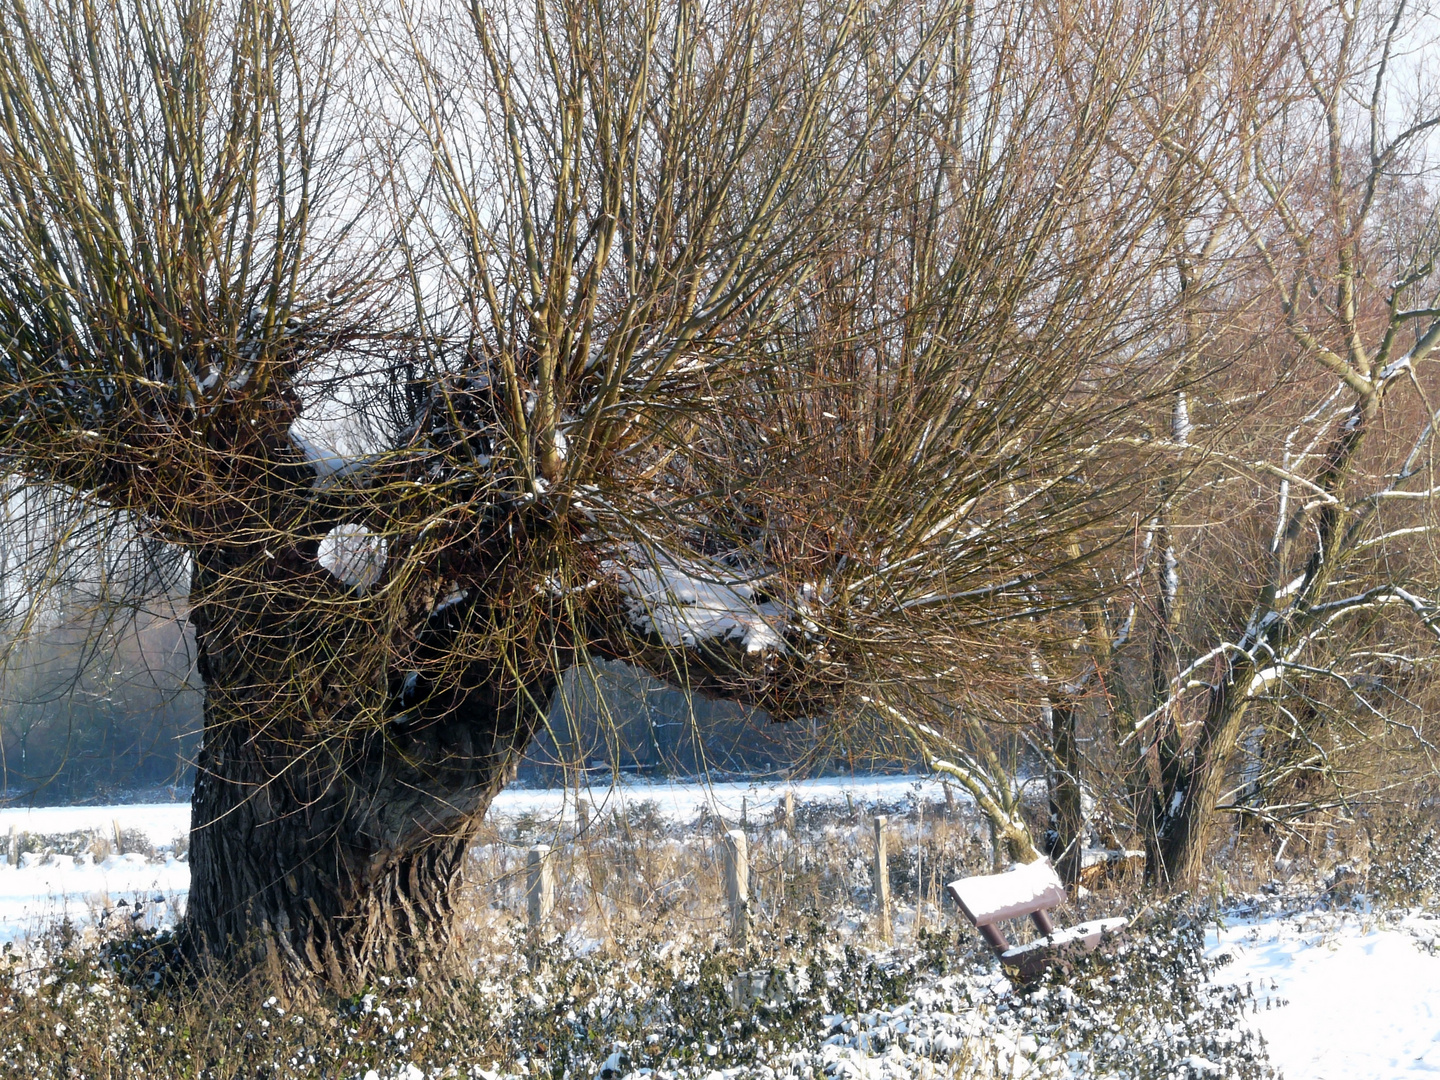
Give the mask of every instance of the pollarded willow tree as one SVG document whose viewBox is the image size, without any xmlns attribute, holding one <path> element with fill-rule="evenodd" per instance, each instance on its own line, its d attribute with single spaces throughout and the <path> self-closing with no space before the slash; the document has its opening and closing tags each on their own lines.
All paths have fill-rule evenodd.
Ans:
<svg viewBox="0 0 1440 1080">
<path fill-rule="evenodd" d="M 763 705 L 775 718 L 836 716 L 860 697 L 950 721 L 1005 671 L 1036 613 L 1035 581 L 1081 579 L 1085 552 L 1115 539 L 1114 512 L 1136 487 L 1129 405 L 1170 383 L 1170 290 L 1155 287 L 1172 242 L 1150 191 L 1185 182 L 1159 136 L 1119 132 L 1163 7 L 1104 5 L 717 2 L 299 8 L 268 0 L 11 0 L 0 31 L 0 454 L 17 483 L 58 492 L 185 557 L 206 719 L 196 781 L 187 934 L 196 953 L 263 963 L 292 986 L 358 986 L 375 972 L 443 963 L 454 891 L 469 838 L 539 724 L 562 671 L 590 656 L 630 661 L 690 689 Z"/>
</svg>

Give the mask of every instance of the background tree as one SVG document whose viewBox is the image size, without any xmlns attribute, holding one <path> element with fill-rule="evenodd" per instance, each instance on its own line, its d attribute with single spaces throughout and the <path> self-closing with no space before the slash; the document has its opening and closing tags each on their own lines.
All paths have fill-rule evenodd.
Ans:
<svg viewBox="0 0 1440 1080">
<path fill-rule="evenodd" d="M 1243 125 L 1233 131 L 1233 154 L 1205 159 L 1204 170 L 1250 247 L 1262 291 L 1282 320 L 1265 344 L 1273 369 L 1255 374 L 1286 426 L 1265 438 L 1263 456 L 1217 454 L 1219 468 L 1275 485 L 1263 532 L 1249 539 L 1245 599 L 1235 596 L 1237 621 L 1198 654 L 1187 655 L 1136 729 L 1157 751 L 1160 777 L 1150 822 L 1157 875 L 1192 883 L 1200 873 L 1210 826 L 1226 785 L 1226 771 L 1254 707 L 1286 719 L 1287 767 L 1324 753 L 1318 728 L 1351 725 L 1414 728 L 1416 701 L 1401 690 L 1405 652 L 1429 656 L 1437 613 L 1433 557 L 1417 558 L 1432 527 L 1432 483 L 1427 477 L 1434 421 L 1425 366 L 1440 335 L 1433 298 L 1434 226 L 1384 221 L 1389 196 L 1429 167 L 1425 137 L 1440 121 L 1440 102 L 1421 80 L 1419 97 L 1402 96 L 1392 82 L 1415 24 L 1402 3 L 1368 15 L 1348 6 L 1285 6 L 1276 22 L 1287 60 L 1259 90 Z"/>
<path fill-rule="evenodd" d="M 1280 827 L 1334 809 L 1403 799 L 1435 766 L 1427 720 L 1436 632 L 1433 481 L 1429 478 L 1435 419 L 1430 363 L 1435 340 L 1433 134 L 1440 117 L 1434 85 L 1416 50 L 1431 16 L 1400 3 L 1382 11 L 1294 3 L 1234 24 L 1233 44 L 1210 71 L 1223 102 L 1204 106 L 1181 126 L 1155 102 L 1145 125 L 1204 179 L 1209 191 L 1178 217 L 1176 282 L 1184 299 L 1186 345 L 1169 409 L 1155 411 L 1145 445 L 1171 453 L 1155 515 L 1138 530 L 1134 553 L 1109 565 L 1114 594 L 1081 607 L 1069 625 L 1085 666 L 1059 664 L 1079 714 L 1093 709 L 1097 746 L 1119 753 L 1120 769 L 1092 757 L 1097 784 L 1144 837 L 1152 878 L 1169 886 L 1197 884 L 1221 810 Z"/>
<path fill-rule="evenodd" d="M 199 697 L 186 684 L 194 658 L 174 602 L 184 591 L 183 565 L 164 546 L 136 535 L 129 518 L 101 509 L 79 514 L 66 492 L 37 486 L 11 485 L 0 500 L 0 716 L 0 791 L 4 799 L 91 799 L 118 790 L 168 785 L 189 788 L 187 774 L 197 740 Z"/>
</svg>

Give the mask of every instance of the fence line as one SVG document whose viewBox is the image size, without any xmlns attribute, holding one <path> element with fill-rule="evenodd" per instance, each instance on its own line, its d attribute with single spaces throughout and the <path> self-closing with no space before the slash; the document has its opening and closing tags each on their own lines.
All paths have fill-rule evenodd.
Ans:
<svg viewBox="0 0 1440 1080">
<path fill-rule="evenodd" d="M 505 827 L 474 849 L 472 880 L 495 912 L 507 911 L 531 929 L 592 926 L 587 932 L 604 940 L 638 920 L 684 917 L 747 948 L 761 926 L 779 926 L 818 908 L 823 920 L 829 903 L 841 904 L 846 922 L 862 933 L 892 945 L 900 932 L 908 940 L 939 915 L 940 894 L 937 879 L 984 871 L 989 854 L 982 821 L 956 821 L 938 800 L 926 812 L 918 806 L 901 819 L 869 813 L 859 804 L 849 825 L 842 814 L 801 831 L 794 793 L 784 792 L 772 812 L 736 820 L 712 819 L 715 832 L 677 836 L 643 816 L 633 819 L 577 799 L 575 818 L 536 843 L 534 825 L 520 823 L 513 834 Z M 890 866 L 889 847 L 898 840 L 903 862 Z M 897 910 L 897 887 L 905 900 Z"/>
<path fill-rule="evenodd" d="M 874 834 L 873 892 L 877 918 L 882 936 L 887 945 L 892 942 L 892 930 L 887 841 L 885 830 L 888 818 L 884 815 L 877 815 L 873 822 Z"/>
<path fill-rule="evenodd" d="M 554 884 L 549 845 L 540 844 L 531 847 L 527 853 L 527 913 L 531 928 L 539 928 L 549 919 L 554 905 Z"/>
</svg>

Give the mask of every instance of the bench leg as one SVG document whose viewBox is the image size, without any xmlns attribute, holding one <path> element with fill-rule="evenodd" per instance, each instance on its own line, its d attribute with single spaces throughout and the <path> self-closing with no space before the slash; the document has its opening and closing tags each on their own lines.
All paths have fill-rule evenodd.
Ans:
<svg viewBox="0 0 1440 1080">
<path fill-rule="evenodd" d="M 1010 947 L 1009 943 L 995 925 L 991 924 L 978 926 L 979 932 L 987 943 L 997 955 L 1007 951 Z"/>
<path fill-rule="evenodd" d="M 1038 910 L 1031 913 L 1031 918 L 1034 924 L 1041 933 L 1048 936 L 1054 933 L 1054 926 L 1046 911 Z"/>
</svg>

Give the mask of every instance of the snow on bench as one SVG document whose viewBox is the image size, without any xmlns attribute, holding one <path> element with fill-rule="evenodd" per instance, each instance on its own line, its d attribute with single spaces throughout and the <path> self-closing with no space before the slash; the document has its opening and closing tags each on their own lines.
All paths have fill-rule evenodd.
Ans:
<svg viewBox="0 0 1440 1080">
<path fill-rule="evenodd" d="M 1066 889 L 1047 860 L 1042 859 L 1028 864 L 1017 864 L 1003 873 L 956 880 L 947 884 L 947 891 L 1007 968 L 1017 969 L 1022 978 L 1031 978 L 1067 951 L 1091 952 L 1107 934 L 1116 933 L 1126 925 L 1126 919 L 1103 919 L 1080 924 L 1072 928 L 1057 931 L 1046 913 L 1066 901 Z M 1001 921 L 1029 916 L 1044 937 L 1026 945 L 1012 948 L 996 925 Z"/>
<path fill-rule="evenodd" d="M 1011 948 L 999 955 L 1003 964 L 1020 969 L 1024 973 L 1035 970 L 1049 962 L 1053 954 L 1075 945 L 1083 952 L 1093 951 L 1107 934 L 1118 934 L 1129 922 L 1124 918 L 1110 918 L 1085 922 L 1070 928 L 1055 931 L 1045 937 L 1024 945 Z"/>
<path fill-rule="evenodd" d="M 949 883 L 946 888 L 968 918 L 978 927 L 1051 909 L 1063 903 L 1066 897 L 1065 887 L 1047 861 L 1041 859 L 1028 864 L 1016 864 L 1003 873 L 962 879 Z"/>
</svg>

